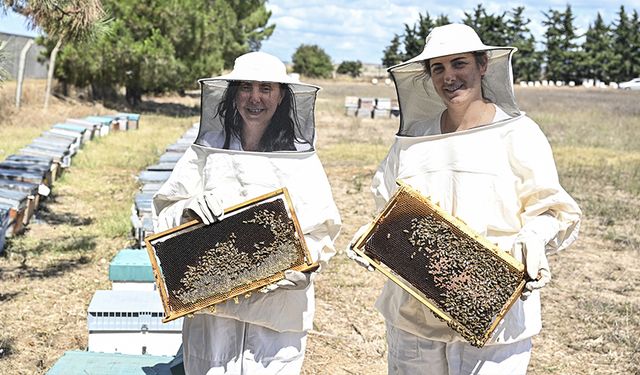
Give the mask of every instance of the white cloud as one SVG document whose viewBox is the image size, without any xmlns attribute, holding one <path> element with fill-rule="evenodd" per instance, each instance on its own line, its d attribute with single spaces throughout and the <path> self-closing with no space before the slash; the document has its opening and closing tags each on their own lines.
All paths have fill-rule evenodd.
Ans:
<svg viewBox="0 0 640 375">
<path fill-rule="evenodd" d="M 299 44 L 317 44 L 331 56 L 334 62 L 346 60 L 359 60 L 369 63 L 379 63 L 384 50 L 395 34 L 403 34 L 405 24 L 413 25 L 418 19 L 419 15 L 428 12 L 434 18 L 442 14 L 447 15 L 452 22 L 461 22 L 465 12 L 472 12 L 480 1 L 476 0 L 459 0 L 454 7 L 449 1 L 441 0 L 427 2 L 416 0 L 406 0 L 356 1 L 344 2 L 333 0 L 323 1 L 309 0 L 305 1 L 275 0 L 267 3 L 267 7 L 272 11 L 271 22 L 277 25 L 273 36 L 263 43 L 263 50 L 276 55 L 288 62 Z M 545 18 L 543 12 L 548 12 L 550 8 L 562 11 L 566 8 L 567 0 L 547 0 L 543 2 L 530 0 L 523 0 L 513 3 L 486 1 L 482 4 L 489 14 L 507 12 L 518 6 L 525 6 L 524 16 L 531 19 L 529 27 L 537 40 L 541 41 L 545 30 L 542 22 Z M 574 23 L 580 33 L 585 32 L 589 24 L 593 22 L 599 10 L 606 23 L 611 23 L 616 17 L 620 4 L 624 4 L 626 10 L 629 14 L 635 9 L 640 10 L 640 0 L 624 0 L 615 4 L 610 4 L 601 0 L 570 1 L 575 18 Z"/>
</svg>

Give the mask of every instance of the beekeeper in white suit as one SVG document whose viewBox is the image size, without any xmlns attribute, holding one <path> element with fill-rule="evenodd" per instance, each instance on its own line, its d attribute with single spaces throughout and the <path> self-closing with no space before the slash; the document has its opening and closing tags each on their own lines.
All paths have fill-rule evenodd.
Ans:
<svg viewBox="0 0 640 375">
<path fill-rule="evenodd" d="M 314 107 L 318 87 L 296 81 L 287 75 L 285 66 L 278 58 L 265 53 L 253 52 L 237 57 L 232 73 L 214 78 L 201 80 L 202 95 L 199 137 L 179 161 L 169 179 L 153 197 L 156 231 L 167 229 L 197 217 L 206 224 L 221 220 L 223 209 L 282 187 L 288 189 L 308 247 L 314 261 L 319 261 L 322 267 L 335 253 L 333 243 L 342 224 L 324 171 L 313 147 L 315 134 Z M 184 319 L 183 332 L 184 363 L 187 374 L 299 374 L 303 361 L 307 331 L 312 328 L 314 309 L 313 274 L 290 270 L 285 272 L 285 279 L 245 298 L 216 305 L 215 311 L 202 311 Z"/>
<path fill-rule="evenodd" d="M 581 210 L 560 185 L 550 145 L 538 125 L 519 110 L 515 102 L 512 83 L 511 56 L 515 48 L 484 45 L 473 29 L 462 24 L 450 24 L 432 29 L 421 55 L 388 69 L 395 81 L 401 112 L 400 129 L 388 154 L 374 175 L 372 187 L 378 209 L 382 209 L 396 188 L 396 179 L 401 179 L 436 202 L 445 210 L 463 220 L 472 228 L 524 263 L 529 280 L 522 298 L 515 303 L 495 332 L 489 343 L 481 349 L 473 347 L 414 298 L 389 280 L 375 304 L 386 320 L 389 374 L 497 374 L 514 375 L 526 373 L 532 347 L 531 338 L 541 330 L 540 290 L 551 278 L 546 252 L 563 250 L 577 238 Z M 349 249 L 347 254 L 366 267 L 366 262 Z"/>
</svg>

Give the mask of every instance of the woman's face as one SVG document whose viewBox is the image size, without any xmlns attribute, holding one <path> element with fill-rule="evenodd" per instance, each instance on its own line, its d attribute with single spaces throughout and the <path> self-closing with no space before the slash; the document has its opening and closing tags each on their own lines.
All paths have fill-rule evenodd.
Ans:
<svg viewBox="0 0 640 375">
<path fill-rule="evenodd" d="M 482 100 L 481 80 L 486 71 L 487 63 L 479 65 L 473 53 L 464 53 L 434 58 L 430 60 L 430 73 L 434 87 L 446 106 L 458 104 L 470 103 L 475 100 Z"/>
<path fill-rule="evenodd" d="M 236 97 L 236 107 L 242 118 L 245 126 L 251 126 L 266 127 L 269 123 L 284 95 L 284 92 L 279 83 L 250 81 L 241 82 Z"/>
</svg>

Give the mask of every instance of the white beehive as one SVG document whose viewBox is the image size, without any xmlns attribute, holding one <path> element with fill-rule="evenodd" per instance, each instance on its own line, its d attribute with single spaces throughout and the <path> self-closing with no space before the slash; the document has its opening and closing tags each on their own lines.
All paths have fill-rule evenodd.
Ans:
<svg viewBox="0 0 640 375">
<path fill-rule="evenodd" d="M 98 290 L 94 295 L 89 305 L 87 322 L 89 331 L 88 350 L 94 352 L 133 354 L 168 355 L 175 355 L 181 343 L 182 318 L 168 323 L 161 323 L 164 316 L 162 302 L 157 291 L 132 291 Z"/>
</svg>

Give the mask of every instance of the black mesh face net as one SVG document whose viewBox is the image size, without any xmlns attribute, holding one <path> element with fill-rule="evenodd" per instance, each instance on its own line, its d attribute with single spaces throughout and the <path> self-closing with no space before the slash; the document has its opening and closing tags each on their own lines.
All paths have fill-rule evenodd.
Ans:
<svg viewBox="0 0 640 375">
<path fill-rule="evenodd" d="M 289 210 L 283 199 L 276 199 L 271 201 L 254 204 L 211 225 L 198 224 L 181 231 L 173 232 L 150 242 L 165 287 L 164 296 L 171 311 L 184 315 L 188 312 L 204 308 L 265 285 L 270 278 L 282 271 L 306 264 L 308 260 L 306 251 Z"/>
<path fill-rule="evenodd" d="M 232 85 L 229 81 L 214 79 L 200 79 L 201 89 L 201 112 L 199 133 L 195 143 L 202 146 L 216 148 L 224 148 L 225 138 L 231 136 L 228 124 L 234 121 L 234 116 L 236 123 L 241 121 L 238 114 L 233 110 L 233 99 L 227 96 L 234 89 L 227 90 Z M 280 118 L 288 118 L 287 127 L 292 127 L 294 141 L 298 144 L 298 149 L 304 151 L 313 150 L 315 139 L 315 120 L 314 115 L 316 95 L 319 88 L 310 85 L 290 83 L 281 87 L 289 92 L 290 99 L 286 101 L 288 107 Z M 221 104 L 228 100 L 232 101 L 227 104 L 228 109 L 225 117 L 220 112 Z M 211 139 L 220 139 L 222 142 L 212 142 Z M 283 121 L 279 121 L 278 125 L 283 126 Z M 278 149 L 269 151 L 283 151 Z M 228 125 L 225 126 L 225 119 Z M 237 83 L 240 81 L 231 81 Z M 273 122 L 276 116 L 274 115 Z"/>
<path fill-rule="evenodd" d="M 411 194 L 401 190 L 389 204 L 393 206 L 379 220 L 364 246 L 365 253 L 378 260 L 430 301 L 442 312 L 451 318 L 451 326 L 474 346 L 482 346 L 490 336 L 493 324 L 504 311 L 522 283 L 523 275 L 471 236 L 450 223 L 430 207 L 421 203 Z"/>
<path fill-rule="evenodd" d="M 446 108 L 436 91 L 429 75 L 425 73 L 426 66 L 424 61 L 417 61 L 391 68 L 390 72 L 395 82 L 401 114 L 401 120 L 398 135 L 405 136 L 420 136 L 425 133 L 424 128 L 425 124 L 432 124 L 439 114 Z M 516 103 L 513 88 L 513 79 L 511 65 L 511 56 L 514 50 L 510 48 L 487 50 L 488 62 L 487 70 L 482 80 L 482 89 L 485 99 L 495 104 L 512 117 L 520 116 L 520 111 Z"/>
</svg>

